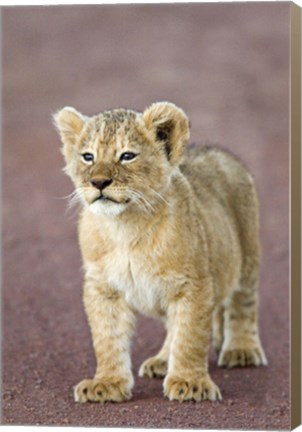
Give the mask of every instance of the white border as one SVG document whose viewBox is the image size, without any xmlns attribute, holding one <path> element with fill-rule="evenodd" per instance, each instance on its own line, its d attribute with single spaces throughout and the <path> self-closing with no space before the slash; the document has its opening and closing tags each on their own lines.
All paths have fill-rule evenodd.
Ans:
<svg viewBox="0 0 302 432">
<path fill-rule="evenodd" d="M 110 4 L 130 4 L 145 3 L 149 4 L 166 3 L 188 3 L 184 0 L 148 0 L 146 1 L 136 0 L 89 0 L 86 3 L 85 0 L 48 0 L 44 1 L 38 0 L 25 1 L 19 0 L 0 0 L 0 6 L 44 6 L 67 5 L 87 5 Z M 189 4 L 190 3 L 208 3 L 243 2 L 258 2 L 262 1 L 269 2 L 284 2 L 284 0 L 222 0 L 190 0 Z M 302 7 L 302 0 L 296 0 L 293 2 Z"/>
</svg>

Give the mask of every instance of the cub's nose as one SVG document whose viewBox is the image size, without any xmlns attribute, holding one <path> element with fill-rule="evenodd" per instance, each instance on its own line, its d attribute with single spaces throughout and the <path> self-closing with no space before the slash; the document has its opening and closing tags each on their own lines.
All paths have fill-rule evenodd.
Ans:
<svg viewBox="0 0 302 432">
<path fill-rule="evenodd" d="M 107 187 L 112 183 L 112 179 L 104 178 L 99 178 L 97 179 L 93 179 L 90 181 L 91 185 L 100 190 L 101 191 L 105 189 Z"/>
</svg>

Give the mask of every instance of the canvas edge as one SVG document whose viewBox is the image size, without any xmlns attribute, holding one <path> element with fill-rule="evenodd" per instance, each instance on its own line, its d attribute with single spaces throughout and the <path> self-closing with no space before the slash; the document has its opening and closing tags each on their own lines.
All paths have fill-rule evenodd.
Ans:
<svg viewBox="0 0 302 432">
<path fill-rule="evenodd" d="M 291 286 L 291 378 L 291 429 L 298 427 L 301 423 L 301 8 L 293 2 L 291 4 L 291 15 L 290 38 L 291 42 L 290 51 L 291 62 L 290 85 L 290 119 L 291 123 L 290 130 L 291 169 L 290 171 L 291 195 L 290 199 L 291 224 L 290 228 L 291 248 L 290 262 L 291 266 L 290 274 Z"/>
</svg>

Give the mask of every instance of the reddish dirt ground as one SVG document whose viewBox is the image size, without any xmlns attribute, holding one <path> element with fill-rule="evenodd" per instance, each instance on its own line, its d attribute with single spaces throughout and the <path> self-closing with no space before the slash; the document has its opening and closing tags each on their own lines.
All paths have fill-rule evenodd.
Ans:
<svg viewBox="0 0 302 432">
<path fill-rule="evenodd" d="M 289 31 L 290 3 L 274 3 L 108 6 L 16 7 L 3 9 L 3 251 L 2 334 L 2 424 L 95 426 L 220 429 L 288 429 L 290 424 L 289 381 L 289 251 L 288 247 L 289 201 L 288 169 L 289 145 Z M 72 105 L 89 115 L 108 108 L 125 106 L 140 110 L 156 100 L 169 100 L 181 106 L 189 115 L 192 125 L 192 142 L 214 141 L 223 144 L 241 157 L 255 175 L 261 202 L 261 233 L 263 253 L 260 293 L 260 326 L 262 339 L 269 361 L 269 367 L 226 370 L 217 367 L 214 354 L 210 352 L 210 370 L 224 397 L 223 401 L 215 403 L 172 403 L 162 397 L 162 381 L 136 378 L 132 401 L 121 404 L 75 404 L 71 389 L 78 381 L 93 374 L 95 362 L 88 328 L 81 300 L 81 263 L 76 238 L 76 218 L 66 211 L 66 200 L 58 199 L 72 192 L 72 186 L 62 172 L 63 162 L 59 150 L 59 140 L 51 124 L 51 113 L 65 105 Z M 132 348 L 133 368 L 135 375 L 141 362 L 159 349 L 164 336 L 162 324 L 140 316 Z"/>
</svg>

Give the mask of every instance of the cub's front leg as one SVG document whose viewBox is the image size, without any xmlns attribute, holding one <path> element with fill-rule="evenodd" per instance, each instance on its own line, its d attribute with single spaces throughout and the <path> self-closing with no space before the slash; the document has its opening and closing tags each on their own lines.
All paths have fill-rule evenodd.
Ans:
<svg viewBox="0 0 302 432">
<path fill-rule="evenodd" d="M 87 280 L 85 284 L 84 289 L 84 304 L 91 330 L 94 348 L 97 364 L 96 372 L 93 379 L 86 379 L 80 382 L 74 389 L 74 397 L 77 402 L 102 402 L 111 401 L 118 402 L 126 400 L 131 397 L 131 391 L 134 382 L 131 370 L 130 349 L 130 339 L 134 326 L 134 314 L 121 295 L 106 285 L 99 285 L 94 281 Z"/>
<path fill-rule="evenodd" d="M 192 288 L 188 287 L 182 297 L 172 303 L 170 307 L 174 309 L 174 328 L 168 365 L 168 373 L 164 381 L 164 393 L 171 400 L 196 400 L 194 401 L 222 399 L 219 389 L 210 377 L 208 370 L 208 355 L 209 341 L 211 329 L 212 311 L 212 290 L 206 286 Z"/>
</svg>

